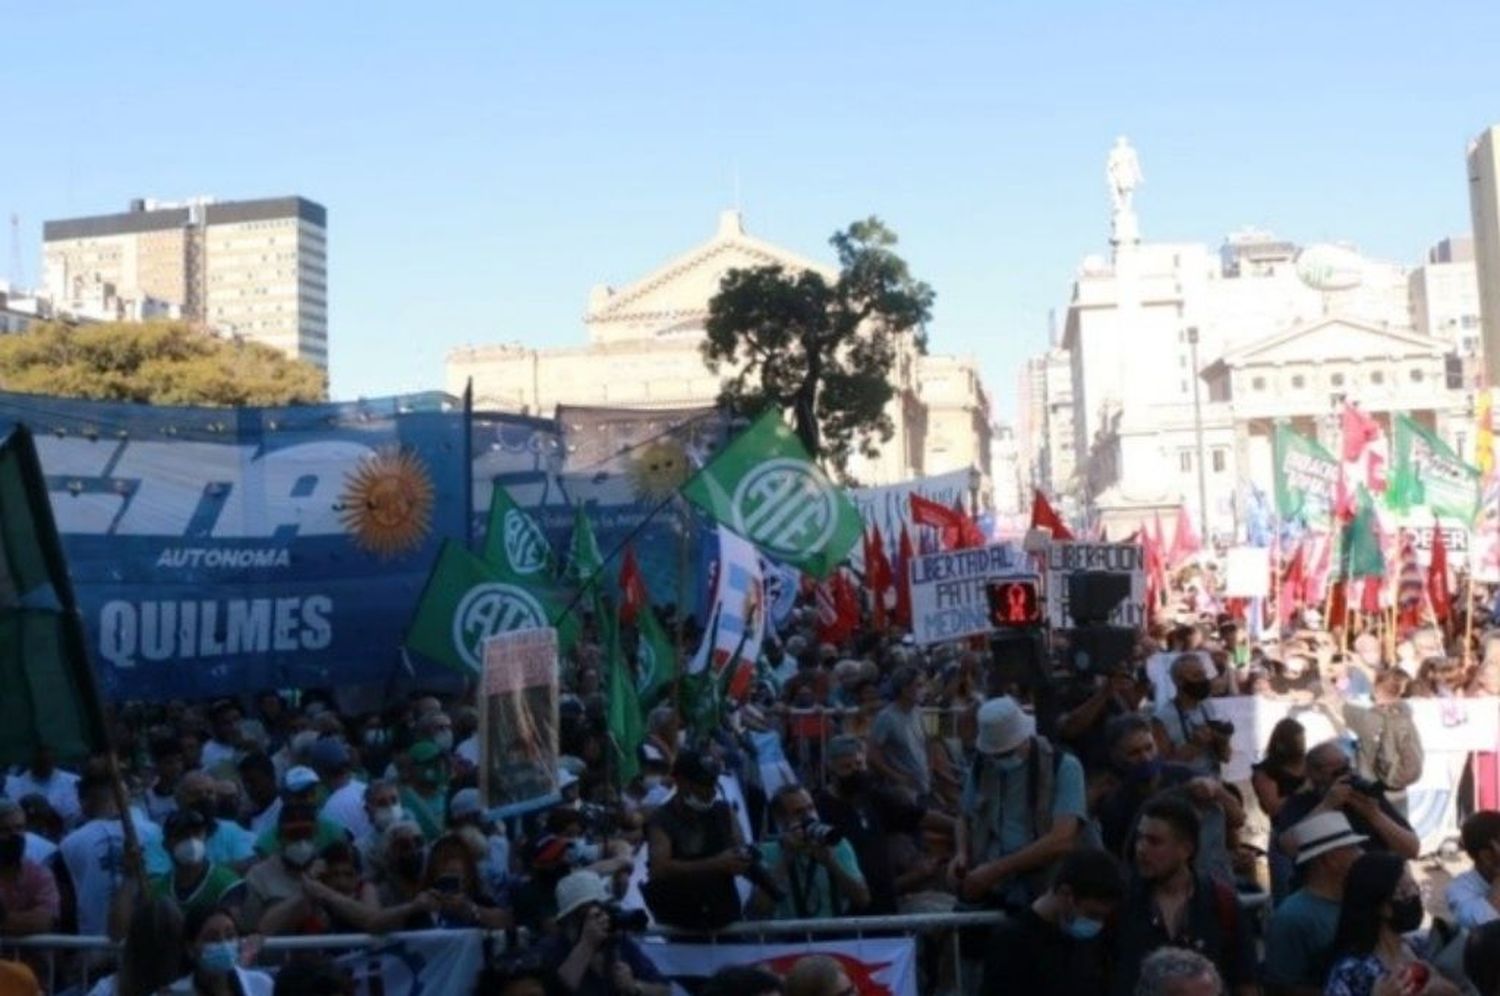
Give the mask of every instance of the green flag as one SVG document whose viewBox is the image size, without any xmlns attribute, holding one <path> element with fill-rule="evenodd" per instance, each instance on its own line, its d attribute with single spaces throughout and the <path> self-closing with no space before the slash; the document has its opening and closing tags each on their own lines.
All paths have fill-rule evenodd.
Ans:
<svg viewBox="0 0 1500 996">
<path fill-rule="evenodd" d="M 1350 579 L 1382 576 L 1386 568 L 1381 548 L 1375 509 L 1367 491 L 1361 487 L 1358 508 L 1355 516 L 1344 529 L 1340 551 L 1340 561 L 1343 577 Z"/>
<path fill-rule="evenodd" d="M 486 535 L 482 554 L 484 561 L 496 569 L 501 577 L 516 580 L 548 580 L 554 576 L 553 553 L 545 535 L 532 517 L 517 505 L 503 486 L 497 483 L 493 490 Z"/>
<path fill-rule="evenodd" d="M 103 714 L 89 660 L 81 616 L 76 606 L 39 459 L 29 431 L 19 424 L 0 437 L 0 767 L 30 763 L 38 746 L 49 746 L 59 759 L 81 759 L 104 750 L 107 742 Z"/>
<path fill-rule="evenodd" d="M 1440 437 L 1403 413 L 1395 418 L 1392 474 L 1387 494 L 1387 502 L 1392 509 L 1404 512 L 1416 506 L 1428 506 L 1435 515 L 1472 524 L 1478 512 L 1480 487 L 1480 475 L 1478 470 L 1464 463 Z"/>
<path fill-rule="evenodd" d="M 565 653 L 577 639 L 576 615 L 564 612 L 568 603 L 549 581 L 526 582 L 503 575 L 495 566 L 471 554 L 460 544 L 448 539 L 443 545 L 421 597 L 405 645 L 436 662 L 459 671 L 477 674 L 482 670 L 484 641 L 494 634 L 518 629 L 557 626 L 560 647 Z"/>
<path fill-rule="evenodd" d="M 640 700 L 622 650 L 617 616 L 611 612 L 602 615 L 608 655 L 607 720 L 609 732 L 617 751 L 617 763 L 618 781 L 622 784 L 634 779 L 639 773 L 639 748 L 645 737 L 645 727 Z"/>
<path fill-rule="evenodd" d="M 648 708 L 655 705 L 668 694 L 677 675 L 677 657 L 675 644 L 662 627 L 654 612 L 648 604 L 637 613 L 636 624 L 638 634 L 637 659 L 639 699 Z"/>
<path fill-rule="evenodd" d="M 863 534 L 861 515 L 847 496 L 812 462 L 797 436 L 787 427 L 776 410 L 768 410 L 682 486 L 682 494 L 716 520 L 757 546 L 767 556 L 821 579 L 827 576 L 844 560 Z"/>
<path fill-rule="evenodd" d="M 1336 459 L 1315 441 L 1303 436 L 1284 424 L 1277 424 L 1273 438 L 1273 464 L 1277 514 L 1283 520 L 1300 520 L 1309 525 L 1323 525 L 1329 522 L 1339 475 L 1339 465 Z"/>
<path fill-rule="evenodd" d="M 603 558 L 589 520 L 581 503 L 575 507 L 575 519 L 565 575 L 566 579 L 581 587 L 592 584 L 603 570 Z"/>
</svg>

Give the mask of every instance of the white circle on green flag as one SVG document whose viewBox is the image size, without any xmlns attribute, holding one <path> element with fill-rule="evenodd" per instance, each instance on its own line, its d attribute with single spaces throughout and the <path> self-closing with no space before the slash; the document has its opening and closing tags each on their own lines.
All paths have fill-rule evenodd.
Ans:
<svg viewBox="0 0 1500 996">
<path fill-rule="evenodd" d="M 638 671 L 637 684 L 638 693 L 642 694 L 650 690 L 654 682 L 658 664 L 655 649 L 649 640 L 641 639 L 638 646 L 636 662 Z"/>
<path fill-rule="evenodd" d="M 732 497 L 731 510 L 736 530 L 765 551 L 796 561 L 824 548 L 832 540 L 837 524 L 837 497 L 831 484 L 805 461 L 791 458 L 777 458 L 763 462 L 741 478 Z"/>
<path fill-rule="evenodd" d="M 535 597 L 519 587 L 502 583 L 483 583 L 470 589 L 459 603 L 454 615 L 452 637 L 454 646 L 463 660 L 477 671 L 482 669 L 483 646 L 487 639 L 500 633 L 529 628 L 542 628 L 549 625 L 546 613 Z"/>
<path fill-rule="evenodd" d="M 539 528 L 532 519 L 516 509 L 508 509 L 503 516 L 503 530 L 505 553 L 512 569 L 521 575 L 530 575 L 546 569 L 549 547 Z"/>
</svg>

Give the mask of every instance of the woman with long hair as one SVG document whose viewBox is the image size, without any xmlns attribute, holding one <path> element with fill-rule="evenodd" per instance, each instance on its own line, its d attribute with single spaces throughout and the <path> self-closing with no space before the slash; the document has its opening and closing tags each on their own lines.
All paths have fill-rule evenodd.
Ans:
<svg viewBox="0 0 1500 996">
<path fill-rule="evenodd" d="M 102 979 L 89 990 L 88 996 L 155 996 L 182 976 L 185 966 L 183 939 L 183 918 L 175 903 L 163 896 L 143 902 L 135 908 L 125 935 L 117 972 Z"/>
<path fill-rule="evenodd" d="M 1359 857 L 1348 872 L 1334 944 L 1334 963 L 1325 986 L 1325 996 L 1459 996 L 1460 990 L 1418 959 L 1403 937 L 1421 927 L 1424 913 L 1420 889 L 1408 870 L 1405 858 L 1386 852 L 1372 852 Z"/>
<path fill-rule="evenodd" d="M 272 996 L 274 985 L 271 975 L 241 967 L 242 955 L 241 939 L 234 916 L 228 910 L 214 909 L 188 918 L 183 935 L 192 972 L 171 986 L 171 993 L 195 996 Z"/>
<path fill-rule="evenodd" d="M 1268 818 L 1274 819 L 1287 798 L 1303 786 L 1306 780 L 1305 762 L 1307 749 L 1305 727 L 1295 719 L 1285 717 L 1275 725 L 1268 740 L 1263 760 L 1252 766 L 1252 787 L 1263 811 Z"/>
</svg>

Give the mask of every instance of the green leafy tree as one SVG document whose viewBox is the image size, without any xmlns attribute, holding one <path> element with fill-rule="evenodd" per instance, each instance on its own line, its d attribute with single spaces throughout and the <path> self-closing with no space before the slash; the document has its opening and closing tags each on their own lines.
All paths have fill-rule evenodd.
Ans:
<svg viewBox="0 0 1500 996">
<path fill-rule="evenodd" d="M 23 333 L 0 336 L 0 389 L 99 400 L 168 404 L 226 406 L 281 405 L 319 401 L 326 397 L 325 373 L 305 361 L 291 359 L 264 344 L 221 338 L 178 320 L 89 324 L 39 323 Z"/>
<path fill-rule="evenodd" d="M 873 457 L 894 432 L 885 408 L 894 395 L 890 374 L 902 339 L 907 339 L 925 354 L 927 325 L 935 295 L 930 286 L 912 277 L 905 261 L 893 251 L 898 237 L 875 217 L 855 222 L 829 239 L 839 257 L 839 276 L 831 284 L 820 272 L 790 272 L 778 265 L 728 271 L 710 305 L 702 353 L 714 374 L 728 373 L 721 385 L 720 403 L 743 415 L 754 415 L 771 405 L 794 412 L 797 434 L 810 453 L 847 476 L 847 463 L 854 450 Z"/>
</svg>

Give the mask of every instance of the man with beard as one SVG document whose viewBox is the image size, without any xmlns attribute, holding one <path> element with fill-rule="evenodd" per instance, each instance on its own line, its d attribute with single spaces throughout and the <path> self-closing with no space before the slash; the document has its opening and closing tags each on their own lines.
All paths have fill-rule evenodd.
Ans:
<svg viewBox="0 0 1500 996">
<path fill-rule="evenodd" d="M 1199 833 L 1198 814 L 1185 799 L 1169 794 L 1155 797 L 1142 808 L 1134 842 L 1134 873 L 1119 919 L 1120 926 L 1111 991 L 1119 996 L 1133 992 L 1142 964 L 1152 952 L 1169 946 L 1195 950 L 1220 967 L 1230 991 L 1248 996 L 1256 991 L 1255 960 L 1247 918 L 1240 912 L 1234 888 L 1193 872 L 1192 866 Z"/>
<path fill-rule="evenodd" d="M 952 836 L 955 824 L 950 817 L 908 802 L 904 795 L 876 782 L 870 773 L 862 740 L 851 736 L 838 736 L 829 742 L 827 750 L 831 780 L 829 788 L 819 790 L 815 798 L 816 809 L 824 820 L 838 829 L 852 846 L 870 893 L 870 902 L 862 912 L 871 915 L 897 914 L 897 898 L 905 891 L 919 886 L 941 869 L 935 860 L 924 851 L 915 864 L 899 875 L 892 851 L 898 834 L 909 838 L 926 830 Z"/>
</svg>

